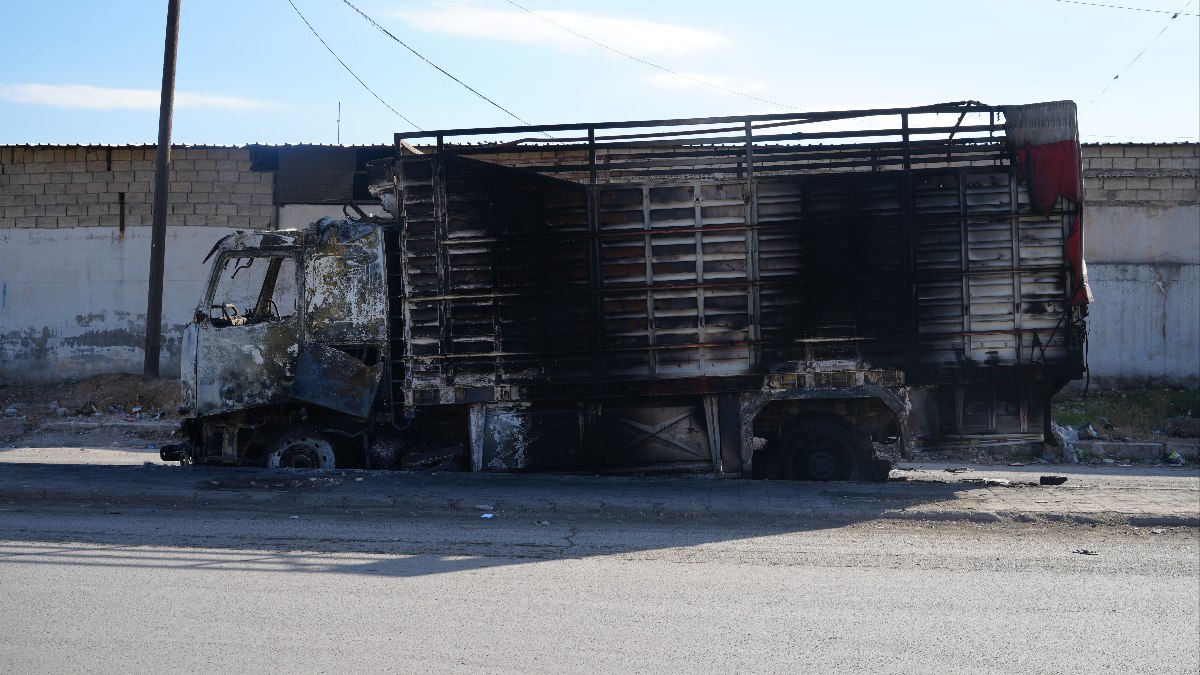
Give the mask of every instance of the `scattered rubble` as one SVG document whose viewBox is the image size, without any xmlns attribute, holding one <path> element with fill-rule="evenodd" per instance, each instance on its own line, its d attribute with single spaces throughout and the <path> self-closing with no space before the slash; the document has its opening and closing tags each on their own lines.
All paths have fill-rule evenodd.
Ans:
<svg viewBox="0 0 1200 675">
<path fill-rule="evenodd" d="M 1178 438 L 1200 438 L 1200 418 L 1189 416 L 1176 416 L 1164 420 L 1162 427 L 1162 431 L 1165 435 Z"/>
<path fill-rule="evenodd" d="M 0 442 L 9 442 L 33 435 L 87 430 L 102 426 L 121 426 L 159 422 L 150 435 L 159 435 L 162 427 L 171 427 L 179 403 L 180 387 L 177 377 L 147 378 L 132 374 L 113 374 L 51 384 L 0 386 Z"/>
</svg>

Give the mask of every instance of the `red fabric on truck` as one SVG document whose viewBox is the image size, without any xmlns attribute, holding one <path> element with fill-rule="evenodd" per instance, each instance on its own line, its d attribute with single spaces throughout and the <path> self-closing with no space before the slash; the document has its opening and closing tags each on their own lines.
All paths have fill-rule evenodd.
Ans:
<svg viewBox="0 0 1200 675">
<path fill-rule="evenodd" d="M 1018 152 L 1019 165 L 1026 175 L 1027 183 L 1034 206 L 1040 212 L 1047 212 L 1053 209 L 1059 196 L 1076 203 L 1081 202 L 1080 149 L 1076 140 L 1070 139 L 1037 145 L 1026 141 Z"/>
<path fill-rule="evenodd" d="M 1039 212 L 1050 212 L 1060 197 L 1078 204 L 1081 200 L 1080 152 L 1078 142 L 1072 139 L 1036 145 L 1027 140 L 1018 151 L 1018 165 L 1024 174 L 1034 208 Z M 1084 305 L 1090 303 L 1090 295 L 1086 283 L 1082 251 L 1081 216 L 1076 215 L 1065 243 L 1066 256 L 1074 273 L 1075 285 L 1070 302 L 1075 305 Z"/>
</svg>

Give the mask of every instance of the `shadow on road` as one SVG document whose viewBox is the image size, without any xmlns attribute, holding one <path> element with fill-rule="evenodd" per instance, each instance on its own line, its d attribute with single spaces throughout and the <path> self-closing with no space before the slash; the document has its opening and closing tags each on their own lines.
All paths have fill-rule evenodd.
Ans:
<svg viewBox="0 0 1200 675">
<path fill-rule="evenodd" d="M 248 469 L 22 465 L 5 465 L 0 480 L 0 548 L 0 564 L 95 565 L 117 567 L 207 568 L 406 577 L 467 572 L 547 560 L 671 552 L 776 535 L 844 527 L 884 519 L 997 520 L 985 509 L 973 517 L 964 508 L 985 484 L 891 482 L 884 484 L 717 480 L 710 478 L 633 478 L 484 474 L 400 474 L 370 473 L 318 474 Z M 20 500 L 10 496 L 21 489 L 39 498 Z"/>
</svg>

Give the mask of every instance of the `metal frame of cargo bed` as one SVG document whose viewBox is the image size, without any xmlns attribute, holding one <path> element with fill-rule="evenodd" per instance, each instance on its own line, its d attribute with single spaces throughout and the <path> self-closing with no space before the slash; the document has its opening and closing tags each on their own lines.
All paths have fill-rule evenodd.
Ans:
<svg viewBox="0 0 1200 675">
<path fill-rule="evenodd" d="M 716 117 L 414 131 L 394 134 L 397 157 L 412 150 L 409 140 L 434 139 L 433 151 L 468 156 L 578 151 L 578 162 L 568 164 L 523 162 L 521 168 L 570 178 L 589 185 L 635 175 L 639 178 L 696 175 L 732 175 L 749 178 L 765 172 L 847 169 L 863 170 L 912 169 L 928 163 L 941 166 L 952 157 L 953 163 L 1002 161 L 1005 154 L 1001 108 L 968 101 L 907 108 Z M 838 128 L 895 118 L 895 124 L 863 124 L 864 128 Z M 835 147 L 819 144 L 831 140 L 839 141 Z"/>
</svg>

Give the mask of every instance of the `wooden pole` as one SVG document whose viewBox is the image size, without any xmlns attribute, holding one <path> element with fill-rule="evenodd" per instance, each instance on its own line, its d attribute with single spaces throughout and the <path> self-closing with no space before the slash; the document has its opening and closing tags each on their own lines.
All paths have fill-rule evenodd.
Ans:
<svg viewBox="0 0 1200 675">
<path fill-rule="evenodd" d="M 147 302 L 145 352 L 143 375 L 158 377 L 161 345 L 162 301 L 165 252 L 166 222 L 169 189 L 170 149 L 178 40 L 180 0 L 168 0 L 168 7 L 163 66 L 156 166 L 148 297 Z"/>
</svg>

